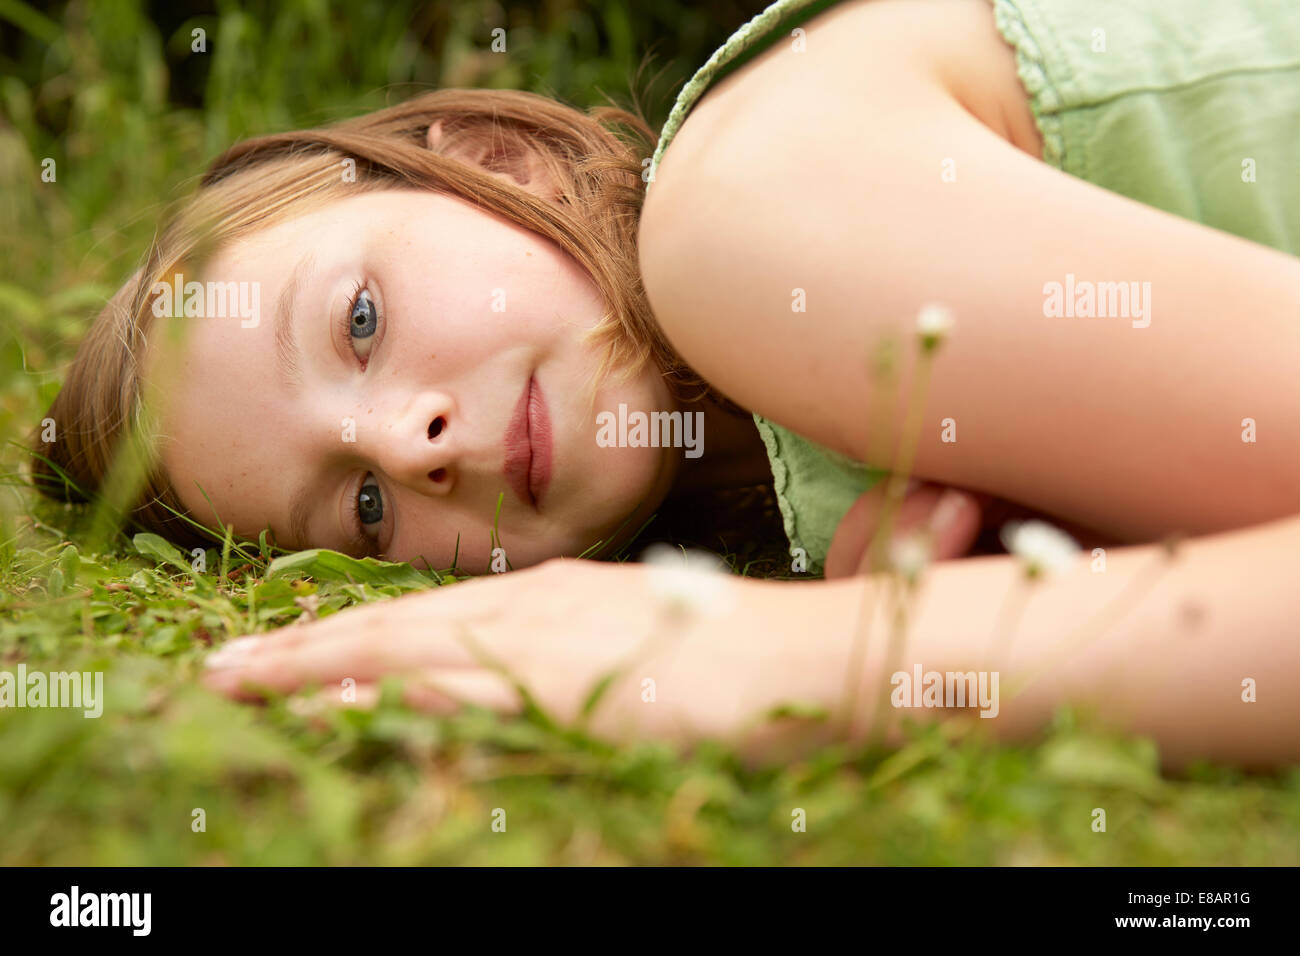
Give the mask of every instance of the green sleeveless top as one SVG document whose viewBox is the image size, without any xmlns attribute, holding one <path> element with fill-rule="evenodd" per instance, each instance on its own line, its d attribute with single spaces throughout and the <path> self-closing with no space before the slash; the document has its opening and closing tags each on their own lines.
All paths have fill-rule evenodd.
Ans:
<svg viewBox="0 0 1300 956">
<path fill-rule="evenodd" d="M 1067 173 L 1140 202 L 1295 255 L 1300 255 L 1300 2 L 1285 0 L 991 0 L 998 30 L 1015 51 L 1019 78 L 1026 90 L 1044 145 L 1043 161 Z M 768 451 L 778 503 L 791 548 L 804 549 L 811 574 L 821 574 L 828 547 L 844 512 L 881 474 L 755 414 L 753 418 Z M 738 30 L 685 85 L 671 111 L 650 166 L 649 179 L 686 116 L 711 85 L 832 5 L 833 0 L 779 0 Z"/>
</svg>

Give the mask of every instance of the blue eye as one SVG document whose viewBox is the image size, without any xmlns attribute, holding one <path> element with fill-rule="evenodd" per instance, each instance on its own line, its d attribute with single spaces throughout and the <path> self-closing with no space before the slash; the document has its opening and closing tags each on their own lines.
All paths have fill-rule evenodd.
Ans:
<svg viewBox="0 0 1300 956">
<path fill-rule="evenodd" d="M 356 510 L 357 516 L 362 525 L 371 525 L 381 522 L 383 518 L 383 504 L 382 497 L 379 487 L 371 480 L 367 480 L 362 486 L 357 496 L 356 503 Z"/>
<path fill-rule="evenodd" d="M 378 312 L 368 291 L 362 289 L 353 300 L 350 312 L 349 333 L 355 339 L 365 339 L 374 335 L 378 327 Z"/>
<path fill-rule="evenodd" d="M 347 310 L 335 320 L 336 335 L 340 337 L 345 345 L 349 345 L 354 353 L 360 360 L 361 370 L 365 370 L 374 347 L 383 336 L 375 336 L 382 318 L 370 292 L 358 283 L 355 288 Z"/>
</svg>

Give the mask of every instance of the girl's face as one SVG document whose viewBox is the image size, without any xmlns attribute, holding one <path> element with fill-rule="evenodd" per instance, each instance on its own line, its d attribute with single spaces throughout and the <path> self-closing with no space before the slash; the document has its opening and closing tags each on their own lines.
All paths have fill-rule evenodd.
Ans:
<svg viewBox="0 0 1300 956">
<path fill-rule="evenodd" d="M 606 310 L 597 289 L 575 261 L 547 239 L 452 196 L 404 189 L 358 194 L 231 244 L 212 259 L 201 279 L 206 283 L 242 283 L 246 303 L 257 289 L 257 322 L 227 302 L 226 316 L 155 320 L 187 323 L 185 345 L 175 356 L 163 358 L 160 333 L 147 356 L 149 377 L 165 381 L 162 463 L 185 507 L 210 526 L 218 519 L 251 537 L 269 525 L 284 548 L 322 547 L 442 568 L 455 563 L 471 572 L 487 571 L 499 497 L 498 543 L 512 567 L 523 567 L 557 555 L 577 555 L 599 541 L 633 534 L 667 494 L 681 457 L 669 449 L 600 447 L 595 417 L 601 410 L 673 410 L 677 405 L 654 367 L 624 382 L 589 390 L 601 356 L 581 336 L 600 322 Z"/>
</svg>

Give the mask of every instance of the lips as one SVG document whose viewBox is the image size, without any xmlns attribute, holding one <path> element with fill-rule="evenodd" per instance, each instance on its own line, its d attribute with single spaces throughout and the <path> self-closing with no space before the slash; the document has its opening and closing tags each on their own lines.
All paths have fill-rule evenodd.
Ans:
<svg viewBox="0 0 1300 956">
<path fill-rule="evenodd" d="M 546 404 L 539 385 L 531 376 L 513 411 L 504 440 L 505 450 L 504 478 L 523 503 L 537 510 L 550 480 L 552 457 L 551 426 Z"/>
</svg>

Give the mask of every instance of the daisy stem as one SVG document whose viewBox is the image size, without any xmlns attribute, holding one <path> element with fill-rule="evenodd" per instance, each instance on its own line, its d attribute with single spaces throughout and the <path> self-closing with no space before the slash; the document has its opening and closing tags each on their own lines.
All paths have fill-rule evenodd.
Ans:
<svg viewBox="0 0 1300 956">
<path fill-rule="evenodd" d="M 885 716 L 889 712 L 886 708 L 890 697 L 890 676 L 897 671 L 906 641 L 907 617 L 909 601 L 913 594 L 912 586 L 896 575 L 893 579 L 894 611 L 885 667 L 880 690 L 876 697 L 875 708 L 870 725 L 872 747 L 883 743 L 887 730 Z"/>
<path fill-rule="evenodd" d="M 903 499 L 914 461 L 919 440 L 932 363 L 932 352 L 922 351 L 919 355 L 902 435 L 895 462 L 887 481 L 884 504 L 878 525 L 871 542 L 872 568 L 878 571 L 886 566 L 887 548 L 891 539 L 894 520 Z"/>
<path fill-rule="evenodd" d="M 858 689 L 864 678 L 863 670 L 870 626 L 872 584 L 870 574 L 888 570 L 888 562 L 884 560 L 892 531 L 894 514 L 902 501 L 919 440 L 925 401 L 932 364 L 932 350 L 921 349 L 917 360 L 911 397 L 893 468 L 885 480 L 884 500 L 880 513 L 880 520 L 866 551 L 868 558 L 863 598 L 845 677 L 843 729 L 846 739 L 851 737 L 856 713 Z M 879 404 L 885 414 L 881 416 L 887 430 L 893 420 L 894 396 L 892 363 L 887 360 L 878 363 L 875 376 L 878 396 L 883 393 L 885 399 Z M 882 355 L 888 357 L 887 344 L 882 349 Z M 874 460 L 869 449 L 867 461 Z"/>
</svg>

